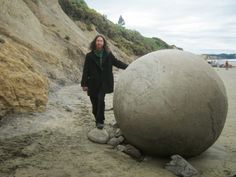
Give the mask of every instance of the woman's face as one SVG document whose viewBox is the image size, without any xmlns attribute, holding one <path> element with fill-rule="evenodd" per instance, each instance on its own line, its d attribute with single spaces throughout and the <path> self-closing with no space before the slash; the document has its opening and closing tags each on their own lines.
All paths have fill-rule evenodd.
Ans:
<svg viewBox="0 0 236 177">
<path fill-rule="evenodd" d="M 102 37 L 98 37 L 96 40 L 96 48 L 97 50 L 101 50 L 102 49 L 104 45 L 104 41 Z"/>
</svg>

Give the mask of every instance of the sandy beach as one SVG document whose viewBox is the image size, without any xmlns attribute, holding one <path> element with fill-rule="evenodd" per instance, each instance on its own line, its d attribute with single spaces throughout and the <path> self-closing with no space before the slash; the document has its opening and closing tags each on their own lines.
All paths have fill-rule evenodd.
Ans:
<svg viewBox="0 0 236 177">
<path fill-rule="evenodd" d="M 107 145 L 94 144 L 87 139 L 87 134 L 94 126 L 94 119 L 91 112 L 91 107 L 89 99 L 86 94 L 81 89 L 79 85 L 73 85 L 60 88 L 52 87 L 46 112 L 40 113 L 9 115 L 3 118 L 0 122 L 0 177 L 81 177 L 145 177 L 173 177 L 175 176 L 163 168 L 166 163 L 171 159 L 162 159 L 146 156 L 142 162 L 138 162 L 126 155 L 111 148 Z M 227 92 L 229 105 L 227 118 L 225 126 L 221 135 L 215 144 L 200 156 L 188 160 L 195 168 L 199 170 L 201 177 L 232 177 L 236 175 L 236 83 L 236 68 L 226 70 L 222 68 L 215 68 L 216 71 L 224 82 Z M 106 123 L 105 128 L 109 129 L 110 124 L 115 121 L 113 111 L 108 109 L 112 108 L 112 94 L 106 96 Z M 68 105 L 72 111 L 67 111 Z"/>
</svg>

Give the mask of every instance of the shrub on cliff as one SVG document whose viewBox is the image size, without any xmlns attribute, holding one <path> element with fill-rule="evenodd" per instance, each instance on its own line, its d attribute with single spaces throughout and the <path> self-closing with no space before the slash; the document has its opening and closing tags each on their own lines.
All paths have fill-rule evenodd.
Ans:
<svg viewBox="0 0 236 177">
<path fill-rule="evenodd" d="M 100 14 L 94 10 L 88 7 L 84 0 L 58 0 L 64 12 L 74 20 L 84 23 L 87 28 L 87 30 L 91 31 L 91 25 L 93 24 L 98 32 L 104 35 L 114 41 L 115 45 L 125 52 L 126 54 L 131 55 L 136 55 L 140 56 L 159 49 L 172 48 L 168 44 L 158 38 L 148 38 L 143 36 L 138 32 L 134 30 L 127 29 L 121 25 L 115 24 L 108 20 L 105 15 Z"/>
</svg>

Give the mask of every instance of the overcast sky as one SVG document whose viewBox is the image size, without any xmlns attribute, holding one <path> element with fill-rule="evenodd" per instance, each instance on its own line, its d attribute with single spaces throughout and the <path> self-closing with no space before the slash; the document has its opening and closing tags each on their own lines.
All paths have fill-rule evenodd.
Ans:
<svg viewBox="0 0 236 177">
<path fill-rule="evenodd" d="M 120 15 L 122 15 L 126 23 L 125 27 L 131 29 L 135 29 L 145 36 L 152 37 L 159 37 L 169 44 L 173 44 L 186 50 L 196 53 L 236 53 L 236 0 L 121 0 L 117 1 L 107 0 L 85 0 L 90 7 L 103 14 L 107 15 L 108 19 L 116 23 L 118 20 Z"/>
</svg>

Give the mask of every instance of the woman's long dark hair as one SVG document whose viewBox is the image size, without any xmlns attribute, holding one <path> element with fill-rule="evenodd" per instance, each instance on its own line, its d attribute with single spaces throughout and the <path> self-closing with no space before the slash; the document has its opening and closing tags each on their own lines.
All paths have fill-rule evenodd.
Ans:
<svg viewBox="0 0 236 177">
<path fill-rule="evenodd" d="M 104 36 L 100 34 L 98 34 L 91 43 L 90 46 L 90 50 L 92 51 L 96 50 L 96 41 L 98 37 L 99 37 L 103 38 L 104 44 L 103 48 L 108 54 L 109 52 L 110 51 L 106 40 Z"/>
</svg>

